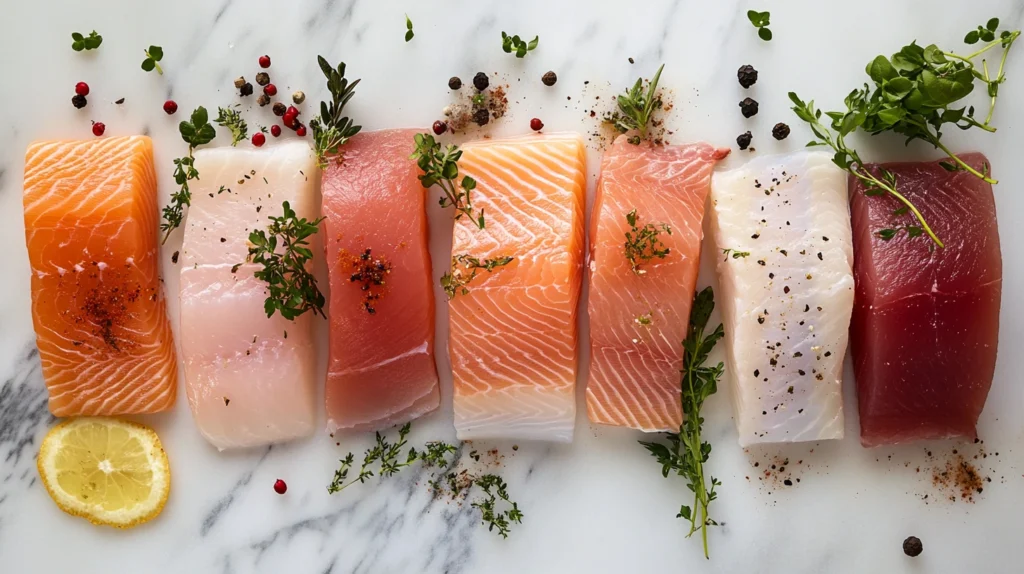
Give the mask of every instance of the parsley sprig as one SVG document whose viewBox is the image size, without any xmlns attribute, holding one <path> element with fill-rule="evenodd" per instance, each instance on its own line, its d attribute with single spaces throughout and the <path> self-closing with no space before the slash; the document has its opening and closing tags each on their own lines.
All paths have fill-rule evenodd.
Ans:
<svg viewBox="0 0 1024 574">
<path fill-rule="evenodd" d="M 171 195 L 171 201 L 169 205 L 164 207 L 162 211 L 163 221 L 160 226 L 164 234 L 162 243 L 166 243 L 170 233 L 181 225 L 184 217 L 184 208 L 190 205 L 191 195 L 188 182 L 199 178 L 199 174 L 194 165 L 193 151 L 199 146 L 207 144 L 215 138 L 216 134 L 215 130 L 208 120 L 208 111 L 200 105 L 192 113 L 189 120 L 180 122 L 179 131 L 182 138 L 189 146 L 187 155 L 173 160 L 175 167 L 173 174 L 176 184 L 181 187 Z"/>
<path fill-rule="evenodd" d="M 626 220 L 631 229 L 625 233 L 624 252 L 626 258 L 630 263 L 633 272 L 638 275 L 646 275 L 646 271 L 641 266 L 655 258 L 665 259 L 671 251 L 658 237 L 661 233 L 672 234 L 671 226 L 663 223 L 648 223 L 638 228 L 639 217 L 635 209 L 626 214 Z"/>
<path fill-rule="evenodd" d="M 327 167 L 328 159 L 340 155 L 340 149 L 347 141 L 361 130 L 361 126 L 354 125 L 352 119 L 342 115 L 344 107 L 354 95 L 354 89 L 360 83 L 359 78 L 351 83 L 344 77 L 346 65 L 343 61 L 333 68 L 324 57 L 318 55 L 318 64 L 327 79 L 327 86 L 331 96 L 331 103 L 321 101 L 319 117 L 312 119 L 309 124 L 313 134 L 315 154 L 321 168 Z"/>
<path fill-rule="evenodd" d="M 761 12 L 754 10 L 748 10 L 747 15 L 748 19 L 755 28 L 757 29 L 759 38 L 765 41 L 770 41 L 773 36 L 771 31 L 768 27 L 770 24 L 770 12 L 768 11 Z"/>
<path fill-rule="evenodd" d="M 146 50 L 144 50 L 146 57 L 142 62 L 141 67 L 144 71 L 149 72 L 155 69 L 160 75 L 164 74 L 158 62 L 162 61 L 163 53 L 162 48 L 158 46 L 152 45 Z"/>
<path fill-rule="evenodd" d="M 633 138 L 630 143 L 638 144 L 647 137 L 647 132 L 653 111 L 662 106 L 661 96 L 657 92 L 659 79 L 665 64 L 662 64 L 648 84 L 646 92 L 643 88 L 643 79 L 639 77 L 633 87 L 617 97 L 618 113 L 606 118 L 618 131 L 625 133 L 631 130 L 639 131 L 639 137 Z"/>
<path fill-rule="evenodd" d="M 87 36 L 83 36 L 83 34 L 77 32 L 71 33 L 73 40 L 72 49 L 77 52 L 96 49 L 102 44 L 102 37 L 94 30 Z"/>
<path fill-rule="evenodd" d="M 416 161 L 423 174 L 418 176 L 423 187 L 427 189 L 437 184 L 446 194 L 438 199 L 441 207 L 453 206 L 456 211 L 455 220 L 465 215 L 472 219 L 479 229 L 485 228 L 484 209 L 480 210 L 478 215 L 474 216 L 470 192 L 476 187 L 476 180 L 467 175 L 457 182 L 459 174 L 458 162 L 463 152 L 456 146 L 451 144 L 444 148 L 429 134 L 423 133 L 414 135 L 415 151 L 409 158 Z"/>
<path fill-rule="evenodd" d="M 683 422 L 678 433 L 665 433 L 666 443 L 639 441 L 662 466 L 662 473 L 665 478 L 672 472 L 687 479 L 688 487 L 694 494 L 693 506 L 682 505 L 677 516 L 690 521 L 689 538 L 700 529 L 705 557 L 709 557 L 706 527 L 718 524 L 709 515 L 709 504 L 717 498 L 716 488 L 722 484 L 718 479 L 705 474 L 703 465 L 707 462 L 712 449 L 711 445 L 702 439 L 702 423 L 701 409 L 706 399 L 717 392 L 718 381 L 723 373 L 725 367 L 721 362 L 712 367 L 705 366 L 709 354 L 724 334 L 721 323 L 710 334 L 705 331 L 714 306 L 713 288 L 707 287 L 696 295 L 691 312 L 687 337 L 683 342 L 684 353 L 681 398 L 683 415 Z"/>
<path fill-rule="evenodd" d="M 507 485 L 501 477 L 493 474 L 488 474 L 476 478 L 473 483 L 484 491 L 485 498 L 472 502 L 471 506 L 480 510 L 483 523 L 488 526 L 488 532 L 496 529 L 503 538 L 508 538 L 511 523 L 521 524 L 523 516 L 516 502 L 510 500 L 507 490 Z M 499 499 L 512 507 L 502 511 L 496 509 Z"/>
<path fill-rule="evenodd" d="M 255 230 L 250 233 L 247 261 L 263 265 L 263 269 L 255 271 L 254 277 L 267 283 L 269 289 L 264 308 L 269 318 L 278 310 L 285 319 L 292 320 L 310 310 L 324 318 L 323 307 L 325 303 L 325 297 L 318 287 L 316 278 L 306 266 L 314 256 L 307 242 L 319 229 L 318 224 L 323 221 L 323 217 L 310 221 L 298 217 L 286 200 L 282 205 L 283 216 L 270 216 L 270 224 L 266 230 Z"/>
<path fill-rule="evenodd" d="M 524 58 L 528 52 L 533 50 L 539 45 L 539 36 L 528 42 L 520 38 L 520 35 L 509 36 L 506 32 L 502 31 L 502 48 L 505 53 L 515 53 L 516 58 Z"/>
<path fill-rule="evenodd" d="M 500 267 L 507 265 L 513 261 L 515 257 L 505 256 L 481 260 L 465 254 L 453 256 L 451 270 L 443 275 L 440 282 L 450 301 L 458 294 L 465 295 L 469 293 L 468 284 L 472 282 L 481 270 L 489 273 Z"/>
<path fill-rule="evenodd" d="M 246 122 L 238 110 L 237 104 L 232 108 L 218 107 L 218 117 L 214 120 L 217 124 L 230 130 L 232 137 L 231 145 L 235 146 L 240 142 L 248 138 L 248 127 Z"/>
</svg>

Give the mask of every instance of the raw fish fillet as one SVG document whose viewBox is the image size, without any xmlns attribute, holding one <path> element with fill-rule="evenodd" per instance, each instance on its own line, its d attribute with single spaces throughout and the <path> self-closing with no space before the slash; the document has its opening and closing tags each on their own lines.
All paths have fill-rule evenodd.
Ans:
<svg viewBox="0 0 1024 574">
<path fill-rule="evenodd" d="M 720 287 L 716 297 L 723 314 L 726 349 L 726 372 L 733 385 L 734 412 L 741 447 L 753 444 L 840 439 L 845 435 L 842 399 L 842 372 L 854 295 L 852 240 L 845 173 L 833 164 L 828 153 L 802 151 L 791 154 L 758 158 L 737 169 L 713 176 L 711 221 L 719 256 L 717 265 Z"/>
<path fill-rule="evenodd" d="M 57 417 L 152 413 L 172 408 L 176 397 L 177 377 L 175 350 L 158 273 L 158 211 L 151 139 L 142 135 L 77 141 L 36 142 L 29 146 L 26 155 L 24 190 L 25 230 L 31 268 L 32 312 L 44 379 L 49 392 L 49 409 Z"/>
<path fill-rule="evenodd" d="M 515 260 L 491 273 L 481 272 L 468 286 L 470 293 L 457 295 L 450 303 L 450 356 L 453 370 L 455 423 L 458 439 L 507 438 L 571 442 L 575 416 L 575 383 L 577 363 L 577 305 L 580 292 L 584 246 L 585 154 L 582 140 L 577 134 L 550 134 L 464 144 L 459 174 L 474 177 L 479 184 L 472 192 L 472 208 L 485 211 L 486 229 L 480 230 L 467 216 L 456 220 L 452 254 L 465 254 L 482 259 L 513 255 Z"/>
<path fill-rule="evenodd" d="M 854 369 L 857 383 L 862 445 L 868 446 L 953 437 L 976 438 L 976 425 L 991 386 L 996 358 L 1002 279 L 1002 266 L 994 200 L 991 185 L 967 172 L 948 172 L 936 162 L 885 164 L 897 176 L 898 190 L 914 203 L 946 247 L 933 249 L 927 236 L 909 238 L 905 232 L 886 242 L 876 235 L 880 229 L 914 222 L 909 215 L 894 217 L 892 213 L 902 205 L 892 196 L 866 197 L 862 185 L 853 180 L 852 209 L 855 234 L 857 292 L 851 332 Z M 987 159 L 977 152 L 960 156 L 973 168 L 990 172 Z"/>
<path fill-rule="evenodd" d="M 411 158 L 416 130 L 386 130 L 359 134 L 344 145 L 344 162 L 331 164 L 322 176 L 324 239 L 331 284 L 330 351 L 326 391 L 328 429 L 346 428 L 377 430 L 407 421 L 436 409 L 439 403 L 438 378 L 434 358 L 434 300 L 424 190 L 416 176 L 421 172 Z M 380 275 L 385 284 L 377 286 L 370 277 L 352 279 L 365 265 L 378 263 L 391 270 Z M 370 249 L 368 260 L 360 259 Z"/>
<path fill-rule="evenodd" d="M 187 215 L 180 265 L 181 335 L 188 400 L 203 437 L 219 449 L 250 447 L 285 441 L 311 434 L 315 423 L 316 370 L 311 311 L 290 322 L 277 313 L 268 319 L 264 308 L 268 285 L 252 275 L 263 266 L 246 262 L 249 232 L 269 226 L 269 217 L 283 215 L 282 202 L 288 201 L 298 217 L 314 220 L 318 215 L 314 186 L 320 175 L 308 143 L 295 141 L 260 150 L 225 147 L 195 151 L 195 166 L 201 178 L 190 183 L 192 202 Z"/>
<path fill-rule="evenodd" d="M 714 165 L 729 153 L 729 149 L 717 149 L 704 143 L 681 146 L 648 147 L 629 144 L 621 135 L 603 156 L 591 233 L 589 314 L 590 320 L 591 358 L 587 391 L 587 410 L 591 422 L 635 428 L 647 432 L 677 430 L 682 422 L 680 391 L 683 346 L 699 266 L 704 210 Z M 665 259 L 653 258 L 635 273 L 625 255 L 625 234 L 631 230 L 625 215 L 633 210 L 637 212 L 639 228 L 649 223 L 670 225 L 671 234 L 661 233 L 657 238 L 671 251 Z"/>
</svg>

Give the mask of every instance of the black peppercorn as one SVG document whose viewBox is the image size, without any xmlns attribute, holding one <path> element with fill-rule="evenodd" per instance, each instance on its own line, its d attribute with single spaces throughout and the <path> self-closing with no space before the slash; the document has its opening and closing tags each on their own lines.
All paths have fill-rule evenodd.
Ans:
<svg viewBox="0 0 1024 574">
<path fill-rule="evenodd" d="M 750 65 L 743 65 L 738 70 L 737 75 L 740 85 L 744 88 L 749 88 L 756 83 L 758 76 L 758 72 Z"/>
<path fill-rule="evenodd" d="M 748 131 L 736 137 L 736 141 L 738 146 L 740 150 L 746 150 L 752 142 L 752 135 L 750 131 Z"/>
<path fill-rule="evenodd" d="M 489 120 L 489 113 L 487 109 L 482 108 L 475 111 L 473 115 L 473 121 L 479 125 L 479 126 L 483 126 L 487 124 Z"/>
<path fill-rule="evenodd" d="M 742 113 L 745 118 L 750 118 L 758 113 L 758 103 L 753 99 L 748 97 L 741 101 L 739 104 Z"/>
<path fill-rule="evenodd" d="M 256 74 L 256 79 L 257 83 L 261 86 L 265 86 L 270 83 L 270 78 L 268 73 L 264 72 L 260 72 Z"/>
<path fill-rule="evenodd" d="M 547 71 L 542 77 L 542 83 L 547 86 L 553 86 L 557 81 L 557 75 L 552 71 Z"/>
<path fill-rule="evenodd" d="M 473 83 L 476 89 L 482 91 L 488 88 L 489 84 L 489 80 L 486 74 L 482 72 L 479 72 L 474 76 Z"/>
<path fill-rule="evenodd" d="M 286 112 L 287 108 L 285 104 L 281 102 L 275 102 L 272 108 L 274 115 L 279 117 L 283 116 Z"/>
<path fill-rule="evenodd" d="M 448 83 L 448 87 L 452 90 L 459 90 L 462 86 L 462 82 L 460 78 L 456 76 L 454 76 L 449 79 Z"/>
<path fill-rule="evenodd" d="M 265 94 L 261 94 L 258 99 L 258 103 L 262 108 L 270 103 L 270 97 Z"/>
<path fill-rule="evenodd" d="M 773 128 L 772 133 L 774 138 L 780 141 L 786 139 L 790 133 L 790 127 L 784 123 L 777 123 Z"/>
<path fill-rule="evenodd" d="M 245 82 L 240 89 L 241 96 L 248 96 L 253 94 L 254 89 L 252 84 L 248 82 Z"/>
<path fill-rule="evenodd" d="M 87 100 L 85 96 L 79 94 L 72 97 L 72 102 L 75 108 L 80 109 L 87 105 Z"/>
<path fill-rule="evenodd" d="M 903 543 L 903 550 L 906 555 L 911 557 L 915 557 L 921 554 L 923 550 L 923 546 L 921 540 L 913 535 L 905 539 Z"/>
</svg>

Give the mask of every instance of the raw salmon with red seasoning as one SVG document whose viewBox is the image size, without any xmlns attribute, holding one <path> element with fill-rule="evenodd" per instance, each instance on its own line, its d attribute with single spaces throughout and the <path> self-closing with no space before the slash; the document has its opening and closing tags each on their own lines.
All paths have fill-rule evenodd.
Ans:
<svg viewBox="0 0 1024 574">
<path fill-rule="evenodd" d="M 954 437 L 976 438 L 976 425 L 991 386 L 996 360 L 1002 280 L 1002 265 L 992 186 L 966 171 L 949 172 L 937 162 L 887 164 L 883 166 L 896 175 L 898 190 L 915 204 L 945 246 L 937 249 L 926 235 L 911 237 L 903 231 L 888 241 L 878 236 L 879 230 L 914 223 L 910 215 L 893 215 L 903 205 L 891 196 L 867 197 L 861 182 L 851 177 L 855 258 L 856 298 L 852 326 L 852 349 L 857 383 L 862 445 L 869 446 Z M 959 157 L 977 171 L 990 172 L 988 160 L 978 152 Z"/>
<path fill-rule="evenodd" d="M 593 216 L 591 237 L 589 310 L 591 346 L 590 369 L 586 395 L 589 420 L 596 423 L 628 427 L 649 432 L 677 430 L 682 420 L 680 386 L 684 340 L 699 267 L 704 209 L 715 164 L 729 154 L 729 149 L 717 149 L 705 143 L 657 147 L 630 144 L 625 136 L 620 136 L 604 155 Z M 626 215 L 635 211 L 638 229 L 648 224 L 667 225 L 671 233 L 661 232 L 656 238 L 670 251 L 665 258 L 653 258 L 635 270 L 625 254 L 626 233 L 632 231 Z"/>
<path fill-rule="evenodd" d="M 439 404 L 438 378 L 434 358 L 434 301 L 424 192 L 416 162 L 411 159 L 416 131 L 399 129 L 359 133 L 345 144 L 342 162 L 331 162 L 322 176 L 324 239 L 330 276 L 330 353 L 326 391 L 328 429 L 378 430 L 413 419 L 436 409 Z"/>
<path fill-rule="evenodd" d="M 471 217 L 461 217 L 455 223 L 452 255 L 466 255 L 480 259 L 514 256 L 512 263 L 480 274 L 467 285 L 469 293 L 459 293 L 449 302 L 450 324 L 449 352 L 453 369 L 455 424 L 459 439 L 510 438 L 571 442 L 575 416 L 575 384 L 577 364 L 577 306 L 580 293 L 584 247 L 585 155 L 582 139 L 576 134 L 549 134 L 469 143 L 461 147 L 460 176 L 467 175 L 478 181 L 471 198 L 473 209 L 485 212 L 486 228 L 479 229 Z"/>
<path fill-rule="evenodd" d="M 177 375 L 175 351 L 158 274 L 158 211 L 151 139 L 142 135 L 79 141 L 34 142 L 27 150 L 24 187 L 25 230 L 31 267 L 32 313 L 51 412 L 58 417 L 150 413 L 170 409 L 176 398 Z"/>
</svg>

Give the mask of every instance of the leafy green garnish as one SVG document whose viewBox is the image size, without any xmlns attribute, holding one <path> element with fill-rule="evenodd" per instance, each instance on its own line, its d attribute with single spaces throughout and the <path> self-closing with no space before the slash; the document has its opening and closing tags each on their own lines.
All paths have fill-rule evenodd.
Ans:
<svg viewBox="0 0 1024 574">
<path fill-rule="evenodd" d="M 207 110 L 200 105 L 192 113 L 189 120 L 180 122 L 179 127 L 179 132 L 182 138 L 189 146 L 187 155 L 173 160 L 175 167 L 173 174 L 176 184 L 180 186 L 179 190 L 172 194 L 170 204 L 162 209 L 163 222 L 159 225 L 164 234 L 162 243 L 166 243 L 170 233 L 181 225 L 184 215 L 184 208 L 190 205 L 191 196 L 188 181 L 199 178 L 199 174 L 194 165 L 193 151 L 199 146 L 207 144 L 215 138 L 216 134 L 215 130 L 208 120 Z"/>
<path fill-rule="evenodd" d="M 722 483 L 714 477 L 705 478 L 703 464 L 707 462 L 712 448 L 710 444 L 702 439 L 701 428 L 704 421 L 701 415 L 701 408 L 706 399 L 717 392 L 718 382 L 725 368 L 721 362 L 712 368 L 704 366 L 711 351 L 724 334 L 722 324 L 718 325 L 710 334 L 706 333 L 707 324 L 714 307 L 714 297 L 712 287 L 707 287 L 695 296 L 691 312 L 687 337 L 683 342 L 684 353 L 681 398 L 683 421 L 678 433 L 665 433 L 666 443 L 639 441 L 661 465 L 663 477 L 668 477 L 670 471 L 686 478 L 688 487 L 694 494 L 693 506 L 682 505 L 677 516 L 690 521 L 691 526 L 687 537 L 691 536 L 699 529 L 702 535 L 705 558 L 709 557 L 707 538 L 707 527 L 718 524 L 709 516 L 709 504 L 717 498 L 716 488 Z"/>
<path fill-rule="evenodd" d="M 488 531 L 492 531 L 496 528 L 503 538 L 507 538 L 510 531 L 510 524 L 514 522 L 520 525 L 524 514 L 519 510 L 517 503 L 510 500 L 507 490 L 507 485 L 498 475 L 488 474 L 476 478 L 473 483 L 484 491 L 486 498 L 470 503 L 473 507 L 481 510 L 483 524 L 488 525 Z M 495 511 L 498 498 L 512 507 L 503 511 Z"/>
<path fill-rule="evenodd" d="M 438 200 L 441 207 L 453 206 L 456 211 L 455 219 L 459 219 L 465 214 L 482 230 L 485 226 L 484 210 L 481 209 L 478 216 L 474 216 L 470 193 L 476 186 L 476 180 L 469 176 L 463 177 L 460 183 L 456 183 L 459 174 L 457 161 L 461 158 L 462 152 L 456 145 L 449 145 L 442 150 L 441 145 L 428 133 L 414 135 L 415 151 L 409 158 L 416 160 L 423 174 L 418 176 L 423 187 L 428 189 L 437 184 L 446 193 Z"/>
<path fill-rule="evenodd" d="M 744 258 L 749 256 L 750 252 L 743 251 L 739 251 L 732 249 L 722 249 L 722 251 L 725 256 L 726 261 L 730 256 L 734 259 Z"/>
<path fill-rule="evenodd" d="M 747 15 L 748 18 L 752 24 L 758 31 L 758 36 L 765 41 L 770 41 L 772 38 L 772 32 L 768 27 L 770 24 L 770 11 L 759 12 L 754 10 L 748 10 Z"/>
<path fill-rule="evenodd" d="M 663 63 L 649 82 L 647 92 L 643 91 L 643 79 L 639 77 L 633 87 L 624 94 L 618 96 L 616 102 L 620 113 L 610 118 L 615 128 L 624 133 L 630 130 L 639 130 L 640 137 L 632 143 L 638 143 L 647 136 L 648 125 L 654 109 L 662 105 L 661 97 L 657 94 L 658 84 L 664 65 Z"/>
<path fill-rule="evenodd" d="M 405 35 L 405 42 L 408 42 L 414 37 L 413 24 L 411 20 L 407 14 L 405 15 L 406 21 L 406 27 L 407 29 Z"/>
<path fill-rule="evenodd" d="M 163 52 L 161 47 L 151 45 L 148 49 L 144 51 L 146 56 L 141 65 L 141 68 L 145 71 L 149 72 L 155 69 L 161 76 L 163 73 L 162 69 L 158 62 L 162 60 Z"/>
<path fill-rule="evenodd" d="M 219 125 L 229 129 L 232 135 L 232 146 L 236 146 L 240 142 L 244 140 L 248 137 L 247 132 L 248 127 L 246 122 L 238 110 L 237 105 L 233 108 L 218 107 L 218 116 L 214 121 Z"/>
<path fill-rule="evenodd" d="M 514 51 L 516 58 L 524 58 L 527 53 L 535 49 L 539 43 L 539 36 L 535 36 L 533 40 L 527 42 L 521 39 L 519 35 L 509 36 L 504 30 L 502 33 L 502 48 L 505 53 L 511 53 Z"/>
<path fill-rule="evenodd" d="M 323 307 L 326 301 L 324 296 L 318 287 L 316 278 L 307 267 L 308 262 L 314 257 L 307 240 L 319 230 L 318 225 L 324 218 L 319 218 L 311 222 L 298 217 L 287 201 L 282 203 L 283 215 L 279 217 L 271 216 L 267 230 L 255 230 L 250 233 L 247 261 L 263 265 L 263 269 L 255 271 L 254 278 L 267 282 L 269 290 L 264 307 L 268 317 L 272 317 L 275 311 L 279 311 L 285 319 L 292 320 L 310 310 L 324 318 Z M 279 245 L 284 252 L 278 251 Z"/>
<path fill-rule="evenodd" d="M 452 266 L 451 271 L 444 274 L 440 282 L 450 301 L 458 294 L 465 295 L 469 293 L 468 285 L 477 275 L 479 271 L 493 272 L 498 267 L 507 265 L 515 259 L 510 256 L 505 256 L 481 260 L 465 254 L 452 256 Z"/>
<path fill-rule="evenodd" d="M 77 52 L 96 49 L 102 44 L 102 37 L 94 30 L 87 36 L 83 36 L 81 33 L 75 32 L 71 34 L 73 39 L 72 49 Z"/>
<path fill-rule="evenodd" d="M 332 97 L 330 104 L 321 101 L 320 116 L 311 120 L 310 125 L 313 135 L 315 152 L 321 168 L 325 168 L 330 157 L 340 156 L 340 147 L 360 131 L 361 126 L 354 125 L 351 119 L 342 115 L 344 107 L 353 96 L 355 87 L 359 84 L 360 80 L 349 83 L 345 76 L 345 63 L 341 62 L 336 68 L 332 67 L 323 56 L 318 56 L 318 65 L 327 79 L 327 85 Z"/>
<path fill-rule="evenodd" d="M 625 233 L 624 253 L 626 258 L 630 262 L 633 272 L 638 275 L 643 275 L 647 273 L 641 266 L 655 258 L 665 259 L 671 251 L 658 237 L 661 233 L 672 234 L 671 227 L 663 223 L 654 224 L 650 223 L 638 228 L 639 217 L 635 209 L 626 214 L 626 220 L 631 229 Z"/>
</svg>

